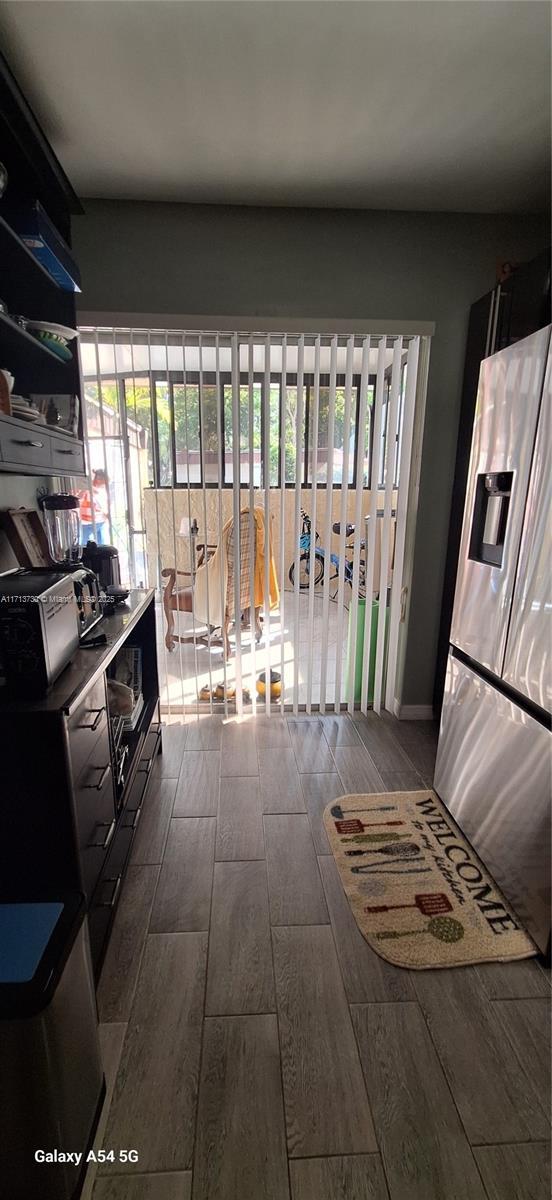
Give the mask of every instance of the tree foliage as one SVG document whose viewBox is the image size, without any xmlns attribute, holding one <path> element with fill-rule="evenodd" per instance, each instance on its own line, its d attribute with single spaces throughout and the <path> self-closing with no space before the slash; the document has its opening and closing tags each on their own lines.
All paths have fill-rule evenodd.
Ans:
<svg viewBox="0 0 552 1200">
<path fill-rule="evenodd" d="M 218 414 L 216 386 L 212 384 L 203 384 L 200 406 L 199 384 L 174 383 L 173 390 L 175 448 L 177 452 L 200 452 L 200 429 L 204 455 L 218 455 L 219 420 L 221 424 L 226 462 L 231 460 L 233 440 L 232 386 L 226 383 L 222 386 L 222 412 Z M 154 436 L 150 387 L 148 381 L 127 379 L 124 384 L 127 417 L 143 430 L 153 475 L 152 447 Z M 171 484 L 171 400 L 168 381 L 158 380 L 155 385 L 155 404 L 161 484 Z M 296 430 L 298 393 L 296 386 L 286 386 L 283 408 L 283 433 L 286 482 L 294 483 L 296 475 Z M 280 386 L 273 383 L 270 388 L 268 440 L 270 484 L 275 487 L 278 481 L 281 449 L 280 438 Z M 324 477 L 327 454 L 329 417 L 329 388 L 321 385 L 319 393 L 318 442 L 320 454 L 319 480 Z M 314 388 L 312 384 L 304 388 L 300 472 L 302 477 L 306 426 L 308 422 L 308 454 L 312 455 Z M 241 384 L 239 400 L 240 448 L 242 455 L 249 452 L 250 402 L 248 384 Z M 252 449 L 262 453 L 262 389 L 260 381 L 253 384 L 253 434 Z M 340 450 L 343 446 L 346 389 L 340 386 L 335 389 L 334 430 L 334 446 Z M 99 418 L 97 385 L 86 383 L 85 394 L 88 400 L 88 436 L 101 436 L 102 432 Z M 116 383 L 102 382 L 102 403 L 106 411 L 119 412 L 119 398 Z M 356 388 L 351 409 L 351 436 L 354 431 L 356 412 Z"/>
</svg>

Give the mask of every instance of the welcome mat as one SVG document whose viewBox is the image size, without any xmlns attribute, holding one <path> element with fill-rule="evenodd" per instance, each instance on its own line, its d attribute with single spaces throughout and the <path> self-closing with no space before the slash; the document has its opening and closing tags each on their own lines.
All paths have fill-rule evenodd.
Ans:
<svg viewBox="0 0 552 1200">
<path fill-rule="evenodd" d="M 347 897 L 360 930 L 377 954 L 398 966 L 421 969 L 457 966 L 483 962 L 522 959 L 537 954 L 536 946 L 520 926 L 514 913 L 434 791 L 421 791 L 345 796 L 327 806 L 324 813 L 324 824 Z"/>
</svg>

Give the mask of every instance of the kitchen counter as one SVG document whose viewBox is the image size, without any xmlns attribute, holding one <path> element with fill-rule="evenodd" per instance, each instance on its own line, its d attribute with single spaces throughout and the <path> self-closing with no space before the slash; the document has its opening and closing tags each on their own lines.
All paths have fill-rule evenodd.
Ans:
<svg viewBox="0 0 552 1200">
<path fill-rule="evenodd" d="M 154 594 L 153 589 L 133 589 L 125 603 L 117 606 L 113 615 L 105 616 L 89 633 L 90 640 L 102 633 L 107 634 L 107 644 L 96 648 L 80 648 L 46 695 L 32 701 L 0 695 L 0 708 L 8 708 L 13 712 L 31 712 L 35 711 L 60 712 L 71 715 L 78 706 L 83 696 L 105 670 L 153 600 Z"/>
</svg>

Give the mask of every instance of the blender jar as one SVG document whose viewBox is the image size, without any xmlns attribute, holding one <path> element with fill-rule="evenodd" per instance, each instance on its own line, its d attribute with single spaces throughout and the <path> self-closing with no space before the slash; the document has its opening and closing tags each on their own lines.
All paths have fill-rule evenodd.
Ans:
<svg viewBox="0 0 552 1200">
<path fill-rule="evenodd" d="M 57 565 L 70 566 L 79 562 L 82 555 L 82 548 L 79 544 L 80 540 L 80 525 L 79 502 L 76 496 L 65 493 L 47 495 L 42 502 L 48 545 L 51 558 Z"/>
</svg>

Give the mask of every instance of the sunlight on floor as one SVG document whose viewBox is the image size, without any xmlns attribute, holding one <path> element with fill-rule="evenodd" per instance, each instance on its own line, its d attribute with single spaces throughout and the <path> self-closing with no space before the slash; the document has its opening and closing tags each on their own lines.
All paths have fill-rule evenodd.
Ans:
<svg viewBox="0 0 552 1200">
<path fill-rule="evenodd" d="M 284 696 L 287 703 L 293 702 L 294 664 L 297 659 L 298 687 L 298 703 L 304 706 L 308 701 L 309 649 L 308 595 L 299 595 L 299 619 L 296 628 L 293 592 L 287 590 L 284 597 L 284 624 L 283 631 L 279 609 L 270 614 L 269 631 L 265 629 L 260 643 L 255 646 L 249 628 L 241 630 L 242 685 L 252 696 L 259 673 L 271 669 L 282 672 L 282 637 L 284 654 Z M 210 649 L 204 643 L 177 645 L 172 653 L 167 652 L 164 641 L 164 613 L 157 605 L 157 627 L 161 706 L 174 712 L 201 709 L 209 712 L 209 703 L 197 701 L 201 688 L 208 687 L 211 691 L 219 684 L 224 685 L 225 673 L 221 645 L 215 642 Z M 323 617 L 323 594 L 319 593 L 314 596 L 311 703 L 320 703 Z M 338 607 L 330 600 L 327 639 L 326 701 L 333 704 L 335 695 Z M 226 664 L 226 689 L 234 688 L 236 679 L 235 636 L 233 630 L 230 635 L 231 658 Z M 347 610 L 343 615 L 341 700 L 346 699 Z M 191 614 L 180 613 L 177 617 L 178 625 L 175 631 L 185 636 L 194 629 Z M 257 704 L 264 703 L 264 698 L 257 697 Z"/>
</svg>

